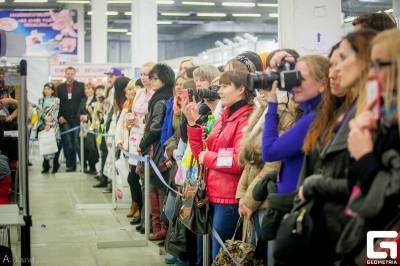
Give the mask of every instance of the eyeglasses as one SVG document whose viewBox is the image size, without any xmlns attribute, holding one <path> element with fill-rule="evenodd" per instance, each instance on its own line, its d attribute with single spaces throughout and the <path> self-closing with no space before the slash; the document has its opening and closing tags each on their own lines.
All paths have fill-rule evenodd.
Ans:
<svg viewBox="0 0 400 266">
<path fill-rule="evenodd" d="M 376 71 L 388 66 L 391 66 L 395 63 L 391 61 L 384 62 L 380 62 L 374 61 L 376 62 L 370 61 L 368 65 L 369 69 L 372 69 Z"/>
<path fill-rule="evenodd" d="M 159 80 L 159 79 L 160 78 L 156 77 L 153 76 L 149 78 L 150 81 L 154 81 Z"/>
</svg>

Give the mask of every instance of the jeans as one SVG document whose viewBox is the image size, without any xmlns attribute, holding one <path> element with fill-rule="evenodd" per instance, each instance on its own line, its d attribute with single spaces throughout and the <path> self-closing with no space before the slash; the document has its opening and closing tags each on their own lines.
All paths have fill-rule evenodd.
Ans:
<svg viewBox="0 0 400 266">
<path fill-rule="evenodd" d="M 238 204 L 215 204 L 211 203 L 212 217 L 212 226 L 219 235 L 222 241 L 224 242 L 232 237 L 234 233 L 239 217 L 238 210 Z M 213 261 L 218 254 L 221 246 L 213 236 L 212 238 L 211 246 L 212 250 L 212 259 Z"/>
<path fill-rule="evenodd" d="M 80 159 L 80 143 L 79 132 L 80 132 L 79 128 L 76 130 L 65 134 L 61 134 L 64 132 L 77 126 L 79 126 L 79 123 L 67 122 L 63 123 L 65 124 L 60 125 L 62 146 L 64 151 L 64 153 L 66 160 L 66 164 L 67 168 L 76 168 L 76 156 L 77 154 Z"/>
</svg>

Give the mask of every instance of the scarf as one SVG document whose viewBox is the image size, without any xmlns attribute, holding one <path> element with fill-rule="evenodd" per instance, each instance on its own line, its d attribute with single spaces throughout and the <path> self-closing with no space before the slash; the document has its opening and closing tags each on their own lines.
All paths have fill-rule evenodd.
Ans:
<svg viewBox="0 0 400 266">
<path fill-rule="evenodd" d="M 394 124 L 397 123 L 397 95 L 395 91 L 393 91 L 392 95 L 390 98 L 388 103 L 387 104 L 383 103 L 381 107 L 381 120 L 384 126 L 389 127 Z"/>
</svg>

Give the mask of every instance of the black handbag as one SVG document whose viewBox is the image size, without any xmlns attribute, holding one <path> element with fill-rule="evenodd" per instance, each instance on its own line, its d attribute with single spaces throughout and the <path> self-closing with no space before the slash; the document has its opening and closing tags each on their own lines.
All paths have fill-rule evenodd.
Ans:
<svg viewBox="0 0 400 266">
<path fill-rule="evenodd" d="M 179 217 L 183 224 L 190 230 L 196 234 L 202 235 L 211 233 L 211 215 L 209 203 L 206 191 L 206 186 L 204 181 L 206 170 L 203 165 L 198 165 L 198 176 L 196 181 L 192 181 L 190 178 L 186 178 L 183 187 L 182 206 L 180 210 Z M 189 170 L 188 177 L 191 177 L 192 173 L 193 163 L 193 156 L 192 154 Z"/>
<path fill-rule="evenodd" d="M 310 248 L 314 224 L 311 213 L 315 204 L 314 200 L 310 200 L 301 203 L 295 207 L 292 211 L 284 216 L 278 230 L 276 237 L 274 254 L 274 258 L 279 261 L 286 261 L 306 257 Z"/>
<path fill-rule="evenodd" d="M 187 229 L 181 222 L 178 218 L 179 214 L 180 207 L 182 206 L 182 200 L 178 195 L 176 198 L 173 215 L 169 225 L 165 241 L 165 248 L 168 253 L 177 258 L 184 261 L 187 260 L 188 251 L 187 250 L 187 242 L 186 231 Z"/>
</svg>

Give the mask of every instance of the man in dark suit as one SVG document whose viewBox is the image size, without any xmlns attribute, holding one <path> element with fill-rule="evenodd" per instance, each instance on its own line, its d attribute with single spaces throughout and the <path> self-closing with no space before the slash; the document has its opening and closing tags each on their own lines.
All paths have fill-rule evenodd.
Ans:
<svg viewBox="0 0 400 266">
<path fill-rule="evenodd" d="M 65 75 L 66 81 L 57 87 L 57 95 L 60 99 L 59 121 L 61 133 L 80 125 L 79 107 L 81 102 L 84 97 L 84 84 L 81 82 L 75 81 L 75 76 L 76 70 L 72 67 L 67 67 L 65 70 Z M 66 160 L 67 172 L 71 172 L 76 171 L 76 153 L 80 158 L 80 148 L 79 129 L 65 134 L 61 136 L 64 153 Z"/>
</svg>

